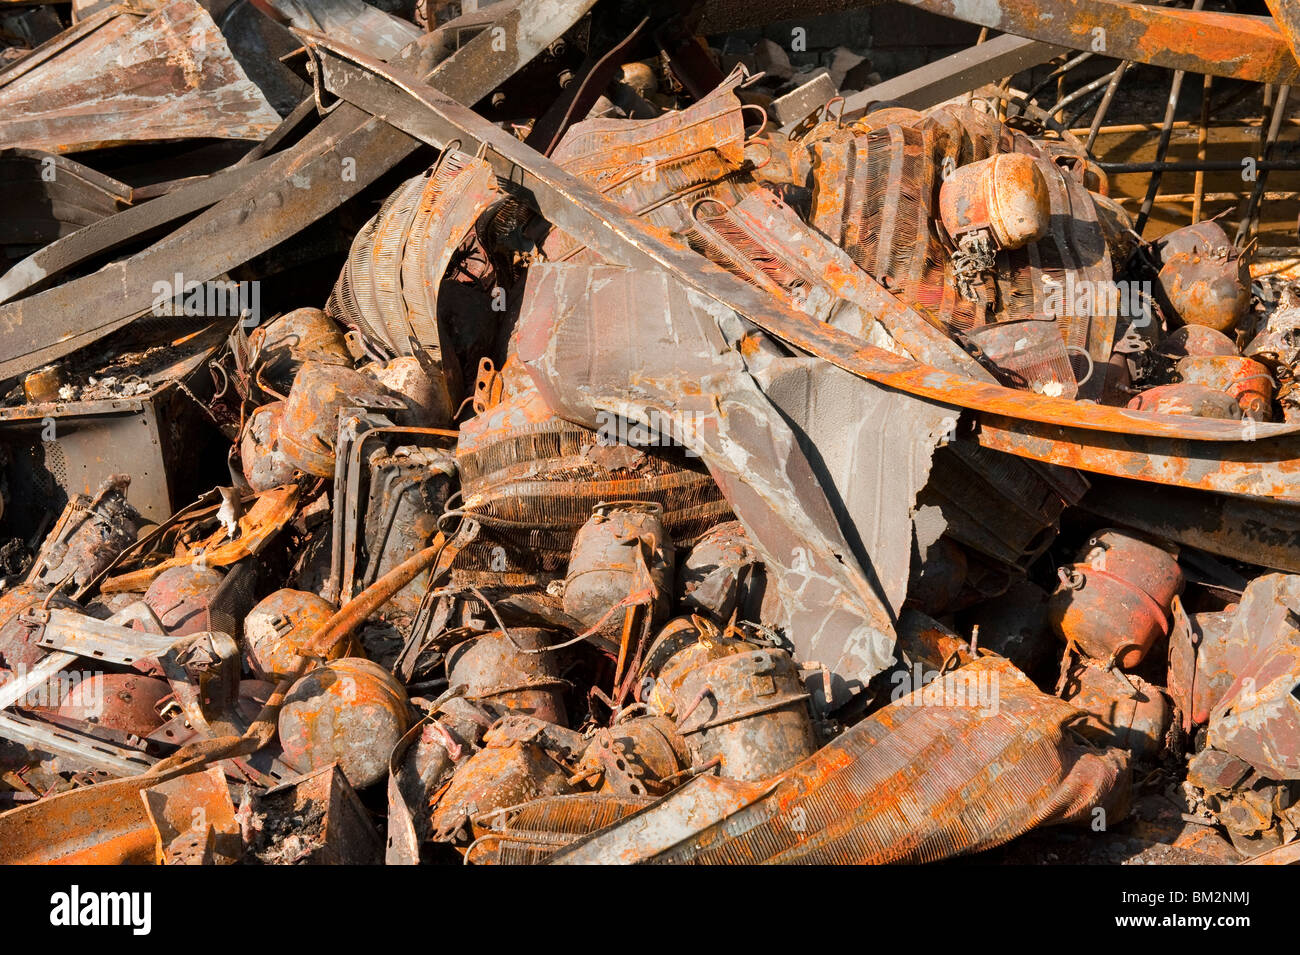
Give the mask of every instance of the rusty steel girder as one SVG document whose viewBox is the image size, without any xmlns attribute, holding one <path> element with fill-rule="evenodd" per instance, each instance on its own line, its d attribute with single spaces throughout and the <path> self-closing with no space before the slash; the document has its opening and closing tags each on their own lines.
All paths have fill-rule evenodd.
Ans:
<svg viewBox="0 0 1300 955">
<path fill-rule="evenodd" d="M 1300 60 L 1300 8 L 1291 0 L 1265 0 L 1268 7 L 1276 23 L 1284 35 L 1293 54 Z"/>
<path fill-rule="evenodd" d="M 973 24 L 1079 50 L 1096 51 L 1115 58 L 1177 70 L 1268 83 L 1290 85 L 1300 79 L 1300 66 L 1282 30 L 1266 19 L 1242 15 L 1133 4 L 1114 0 L 901 0 L 908 5 Z M 1282 6 L 1282 0 L 1273 0 L 1272 6 Z"/>
<path fill-rule="evenodd" d="M 536 152 L 404 71 L 342 47 L 327 37 L 297 31 L 322 66 L 317 75 L 324 88 L 440 149 L 457 139 L 465 150 L 484 147 L 498 174 L 522 183 L 543 215 L 614 264 L 667 270 L 686 286 L 736 311 L 744 318 L 793 347 L 827 360 L 860 377 L 921 397 L 977 412 L 980 444 L 1026 457 L 1089 471 L 1244 495 L 1300 499 L 1300 425 L 1249 423 L 1183 417 L 1095 405 L 1027 393 L 949 373 L 885 352 L 784 304 L 700 256 L 675 237 L 666 236 L 622 210 Z"/>
</svg>

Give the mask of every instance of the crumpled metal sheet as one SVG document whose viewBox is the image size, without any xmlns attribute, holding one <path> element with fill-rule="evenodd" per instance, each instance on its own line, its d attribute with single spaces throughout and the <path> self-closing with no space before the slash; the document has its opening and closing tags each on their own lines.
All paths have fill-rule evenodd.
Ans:
<svg viewBox="0 0 1300 955">
<path fill-rule="evenodd" d="M 912 504 L 930 476 L 933 452 L 955 426 L 953 412 L 944 406 L 885 389 L 867 386 L 848 372 L 814 358 L 776 358 L 754 369 L 754 380 L 791 425 L 859 564 L 873 570 L 893 616 L 900 614 L 907 592 L 913 547 Z"/>
<path fill-rule="evenodd" d="M 439 317 L 438 292 L 455 251 L 471 232 L 480 216 L 500 194 L 490 166 L 482 160 L 451 150 L 426 173 L 412 178 L 395 191 L 355 238 L 345 266 L 327 304 L 327 313 L 359 329 L 365 336 L 393 355 L 409 355 L 423 351 L 423 359 L 442 372 L 433 376 L 440 421 L 451 421 L 461 397 L 460 361 Z"/>
<path fill-rule="evenodd" d="M 718 204 L 698 205 L 692 210 L 696 225 L 685 233 L 693 248 L 723 267 L 814 316 L 879 347 L 917 359 L 930 365 L 984 381 L 994 381 L 991 375 L 965 351 L 908 304 L 893 296 L 847 254 L 805 223 L 792 209 L 766 190 L 760 188 L 729 209 Z"/>
<path fill-rule="evenodd" d="M 1103 809 L 1108 825 L 1128 811 L 1128 755 L 1118 750 L 1098 750 L 1075 743 L 1064 728 L 1079 713 L 1072 705 L 1041 692 L 1007 660 L 990 655 L 955 670 L 873 714 L 787 772 L 771 780 L 742 784 L 703 775 L 626 819 L 550 857 L 553 864 L 868 864 L 929 862 L 999 846 L 1036 826 L 1092 820 L 1095 809 Z"/>
<path fill-rule="evenodd" d="M 100 338 L 151 308 L 154 297 L 153 280 L 182 270 L 188 281 L 208 281 L 291 237 L 356 194 L 418 147 L 417 140 L 348 104 L 338 106 L 299 141 L 265 160 L 255 176 L 240 180 L 212 206 L 138 254 L 19 301 L 0 306 L 0 379 L 25 372 Z M 472 103 L 490 92 L 584 16 L 596 0 L 565 0 L 541 5 L 501 4 L 499 26 L 507 40 L 505 52 L 493 52 L 494 31 L 484 30 L 453 53 L 454 29 L 427 34 L 396 58 L 447 94 Z M 204 182 L 147 203 L 184 203 L 196 189 L 211 201 Z M 355 161 L 354 176 L 344 175 L 346 158 Z"/>
<path fill-rule="evenodd" d="M 126 143 L 196 138 L 263 140 L 281 120 L 234 58 L 210 15 L 195 0 L 173 0 L 145 17 L 131 7 L 118 6 L 103 11 L 64 32 L 0 74 L 0 144 L 64 152 L 98 148 Z"/>
<path fill-rule="evenodd" d="M 736 316 L 661 272 L 550 263 L 530 268 L 519 333 L 519 354 L 548 404 L 569 419 L 597 429 L 605 416 L 616 415 L 653 427 L 671 426 L 672 438 L 701 456 L 768 565 L 789 618 L 788 632 L 801 660 L 823 663 L 834 674 L 833 703 L 838 705 L 892 662 L 893 628 L 874 569 L 858 564 L 796 435 L 745 368 L 745 361 L 724 335 L 723 326 L 741 329 Z M 906 518 L 911 501 L 899 495 L 877 505 L 882 512 L 894 509 Z"/>
<path fill-rule="evenodd" d="M 1222 656 L 1236 679 L 1211 712 L 1207 740 L 1210 747 L 1245 760 L 1269 780 L 1300 779 L 1300 701 L 1294 693 L 1300 686 L 1300 576 L 1271 574 L 1254 579 L 1244 593 L 1230 625 L 1222 639 L 1226 650 Z"/>
<path fill-rule="evenodd" d="M 745 160 L 745 131 L 741 104 L 734 91 L 745 76 L 739 71 L 689 108 L 644 121 L 590 119 L 574 124 L 565 134 L 550 158 L 566 171 L 593 185 L 596 190 L 628 211 L 642 216 L 647 222 L 675 233 L 689 225 L 691 207 L 707 197 L 730 206 L 756 187 L 750 176 L 741 173 Z M 545 250 L 551 260 L 593 261 L 599 258 L 570 236 L 556 229 L 546 239 Z"/>
</svg>

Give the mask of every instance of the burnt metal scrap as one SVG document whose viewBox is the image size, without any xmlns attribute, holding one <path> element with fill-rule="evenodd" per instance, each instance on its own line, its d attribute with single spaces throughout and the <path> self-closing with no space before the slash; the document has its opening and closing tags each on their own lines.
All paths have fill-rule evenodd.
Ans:
<svg viewBox="0 0 1300 955">
<path fill-rule="evenodd" d="M 208 137 L 259 140 L 269 133 L 280 119 L 235 60 L 208 13 L 193 0 L 174 0 L 152 11 L 139 11 L 129 6 L 104 9 L 42 45 L 0 73 L 0 105 L 6 118 L 0 125 L 0 141 L 9 146 L 72 152 L 127 142 Z"/>
<path fill-rule="evenodd" d="M 0 169 L 8 170 L 0 265 L 0 862 L 153 864 L 928 863 L 963 855 L 1010 862 L 1028 841 L 1070 848 L 1092 832 L 1091 861 L 1282 859 L 1300 840 L 1300 560 L 1299 278 L 1300 246 L 1261 246 L 1284 198 L 1247 179 L 1236 218 L 1206 215 L 1213 83 L 1240 84 L 1225 110 L 1270 83 L 1251 159 L 1281 178 L 1296 21 L 1286 7 L 1274 19 L 1110 1 L 905 4 L 1005 33 L 955 53 L 908 71 L 867 45 L 797 49 L 734 31 L 803 12 L 788 4 L 563 2 L 382 5 L 353 0 L 270 0 L 213 15 L 189 0 L 34 18 L 0 61 Z M 1164 125 L 1131 163 L 1104 150 L 1107 110 L 1151 111 L 1122 85 L 1132 71 L 1176 70 Z M 1178 92 L 1186 71 L 1205 75 L 1195 195 L 1169 194 Z M 854 2 L 815 4 L 853 42 Z M 1153 829 L 1153 811 L 1182 820 L 1184 829 Z"/>
</svg>

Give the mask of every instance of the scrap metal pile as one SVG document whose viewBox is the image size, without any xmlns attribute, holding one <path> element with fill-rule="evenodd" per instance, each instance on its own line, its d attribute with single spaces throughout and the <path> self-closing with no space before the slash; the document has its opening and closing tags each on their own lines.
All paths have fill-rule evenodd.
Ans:
<svg viewBox="0 0 1300 955">
<path fill-rule="evenodd" d="M 1110 100 L 1126 68 L 1162 67 L 1278 87 L 1274 127 L 1285 119 L 1297 22 L 1103 0 L 1060 5 L 1055 27 L 1016 4 L 909 3 L 1005 33 L 888 81 L 847 47 L 795 68 L 781 45 L 743 32 L 758 23 L 858 6 L 580 0 L 371 6 L 358 0 L 76 3 L 73 25 L 0 59 L 0 156 L 6 196 L 0 286 L 0 861 L 192 863 L 925 863 L 978 852 L 1003 861 L 1291 861 L 1300 830 L 1300 285 L 1251 275 L 1264 184 L 1246 186 L 1243 227 L 1202 217 L 1143 239 L 1159 181 L 1137 214 L 1117 197 L 1087 138 L 1010 83 L 1010 75 L 1087 51 L 1103 27 L 1120 66 L 1080 94 Z M 1227 58 L 1202 38 L 1210 29 L 1246 53 Z"/>
</svg>

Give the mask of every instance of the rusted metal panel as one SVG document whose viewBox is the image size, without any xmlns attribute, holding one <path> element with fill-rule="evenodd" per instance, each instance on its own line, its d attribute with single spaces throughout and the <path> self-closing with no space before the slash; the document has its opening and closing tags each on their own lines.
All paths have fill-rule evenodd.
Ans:
<svg viewBox="0 0 1300 955">
<path fill-rule="evenodd" d="M 36 803 L 0 814 L 0 859 L 6 864 L 148 864 L 154 860 L 155 835 L 139 791 L 161 780 L 145 775 L 134 775 L 120 780 L 113 780 L 51 796 Z"/>
<path fill-rule="evenodd" d="M 45 56 L 43 47 L 0 75 L 0 144 L 65 152 L 129 143 L 203 137 L 261 140 L 279 124 L 279 117 L 234 58 L 209 14 L 195 0 L 173 0 L 145 17 L 124 7 L 107 10 L 72 28 L 73 37 L 56 37 L 45 46 L 57 45 L 57 51 Z"/>
<path fill-rule="evenodd" d="M 1234 681 L 1211 711 L 1207 741 L 1210 747 L 1246 760 L 1268 779 L 1281 780 L 1300 778 L 1300 700 L 1293 694 L 1300 680 L 1300 576 L 1267 575 L 1251 581 L 1222 640 L 1234 651 L 1228 660 Z"/>
<path fill-rule="evenodd" d="M 1234 443 L 1197 440 L 1193 438 L 1149 438 L 1123 433 L 1104 434 L 993 415 L 980 417 L 976 438 L 982 446 L 1049 463 L 1100 474 L 1259 499 L 1300 500 L 1300 437 L 1286 429 L 1276 437 L 1264 430 L 1280 426 L 1205 418 L 1191 418 L 1142 412 L 1128 412 L 1151 419 L 1162 418 L 1192 422 L 1188 431 L 1198 430 L 1201 424 L 1225 425 L 1241 439 Z"/>
<path fill-rule="evenodd" d="M 1286 0 L 1265 0 L 1269 10 L 1286 39 L 1294 56 L 1300 61 L 1300 11 L 1293 2 Z"/>
<path fill-rule="evenodd" d="M 1293 504 L 1260 495 L 1249 499 L 1224 496 L 1147 482 L 1126 481 L 1118 478 L 1100 478 L 1080 503 L 1081 508 L 1110 522 L 1120 523 L 1177 543 L 1282 572 L 1300 573 L 1300 510 Z"/>
</svg>

